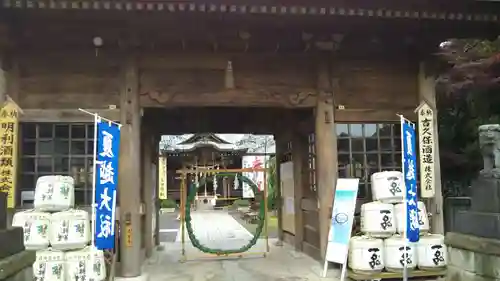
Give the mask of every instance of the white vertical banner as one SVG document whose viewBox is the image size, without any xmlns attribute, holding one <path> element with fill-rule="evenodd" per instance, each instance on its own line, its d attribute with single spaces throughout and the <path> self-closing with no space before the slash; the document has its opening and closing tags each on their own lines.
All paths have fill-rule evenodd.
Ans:
<svg viewBox="0 0 500 281">
<path fill-rule="evenodd" d="M 245 198 L 255 198 L 255 195 L 253 191 L 249 185 L 245 183 L 243 183 L 242 190 L 242 197 Z M 253 156 L 243 156 L 242 159 L 242 168 L 252 168 Z M 249 172 L 245 172 L 244 171 L 243 176 L 254 181 L 253 177 L 254 175 L 253 173 Z"/>
<path fill-rule="evenodd" d="M 167 199 L 168 195 L 167 190 L 167 157 L 162 155 L 160 155 L 158 159 L 158 196 L 160 200 L 163 200 Z"/>
<path fill-rule="evenodd" d="M 269 160 L 269 156 L 263 155 L 257 156 L 242 156 L 242 164 L 243 168 L 247 168 L 260 169 L 267 167 L 266 162 Z M 253 181 L 258 187 L 259 191 L 263 191 L 264 189 L 265 171 L 256 171 L 254 172 L 247 172 L 243 173 L 243 175 Z M 243 182 L 243 198 L 254 198 L 254 194 L 253 191 L 249 185 Z"/>
<path fill-rule="evenodd" d="M 420 172 L 420 180 L 421 198 L 431 198 L 435 196 L 435 167 L 434 163 L 436 155 L 435 154 L 435 145 L 436 137 L 434 134 L 435 130 L 434 125 L 434 120 L 435 116 L 431 107 L 424 101 L 417 109 L 418 115 L 418 124 L 419 150 L 420 158 L 419 156 Z"/>
<path fill-rule="evenodd" d="M 345 279 L 347 267 L 347 261 L 349 242 L 351 237 L 352 227 L 354 220 L 354 215 L 356 204 L 359 182 L 359 178 L 342 178 L 337 180 L 333 207 L 332 212 L 332 216 L 324 265 L 322 277 L 325 278 L 327 274 L 328 262 L 333 262 L 342 265 L 341 281 Z"/>
</svg>

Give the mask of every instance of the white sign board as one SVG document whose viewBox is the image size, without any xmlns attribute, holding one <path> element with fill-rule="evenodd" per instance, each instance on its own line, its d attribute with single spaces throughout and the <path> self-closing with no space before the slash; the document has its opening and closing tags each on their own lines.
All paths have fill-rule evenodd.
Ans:
<svg viewBox="0 0 500 281">
<path fill-rule="evenodd" d="M 436 158 L 435 149 L 435 141 L 436 139 L 434 134 L 435 130 L 434 125 L 434 113 L 430 106 L 424 102 L 418 107 L 418 126 L 419 148 L 420 180 L 421 198 L 432 198 L 435 194 L 435 156 Z"/>
<path fill-rule="evenodd" d="M 342 272 L 341 281 L 345 278 L 348 249 L 351 236 L 353 222 L 359 183 L 359 178 L 343 178 L 337 180 L 334 202 L 332 212 L 332 217 L 327 246 L 325 262 L 323 273 L 323 277 L 326 277 L 327 268 L 328 262 L 332 262 L 342 264 Z"/>
</svg>

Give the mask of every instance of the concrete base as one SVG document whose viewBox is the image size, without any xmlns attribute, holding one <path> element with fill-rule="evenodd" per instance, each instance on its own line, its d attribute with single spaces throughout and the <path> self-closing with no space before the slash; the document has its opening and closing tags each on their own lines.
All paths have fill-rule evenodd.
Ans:
<svg viewBox="0 0 500 281">
<path fill-rule="evenodd" d="M 487 281 L 500 280 L 500 241 L 495 239 L 490 239 L 456 233 L 448 233 L 446 237 L 446 243 L 448 247 L 448 270 L 446 278 L 447 281 Z"/>
<path fill-rule="evenodd" d="M 500 213 L 489 213 L 474 211 L 459 211 L 455 216 L 455 232 L 486 238 L 496 239 L 500 239 Z"/>
<path fill-rule="evenodd" d="M 135 277 L 115 277 L 114 281 L 149 281 L 150 279 L 149 275 L 147 274 L 142 274 L 141 276 Z"/>
<path fill-rule="evenodd" d="M 35 261 L 35 251 L 23 251 L 16 254 L 0 260 L 0 280 L 20 280 L 18 281 L 33 280 L 32 273 L 32 266 Z"/>
</svg>

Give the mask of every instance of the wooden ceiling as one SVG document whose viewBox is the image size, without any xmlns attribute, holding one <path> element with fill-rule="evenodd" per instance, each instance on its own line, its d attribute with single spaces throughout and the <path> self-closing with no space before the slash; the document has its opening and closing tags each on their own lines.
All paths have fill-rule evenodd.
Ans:
<svg viewBox="0 0 500 281">
<path fill-rule="evenodd" d="M 0 20 L 4 26 L 0 30 L 1 42 L 9 42 L 12 48 L 60 49 L 77 48 L 93 48 L 92 40 L 96 35 L 104 39 L 106 48 L 116 49 L 125 45 L 150 50 L 154 49 L 249 51 L 266 51 L 297 52 L 314 50 L 317 44 L 332 44 L 334 36 L 341 35 L 344 55 L 372 52 L 378 48 L 388 52 L 414 53 L 416 49 L 427 51 L 448 38 L 465 37 L 496 37 L 499 32 L 500 15 L 493 12 L 500 4 L 478 1 L 401 1 L 389 0 L 369 1 L 365 0 L 349 1 L 277 1 L 220 0 L 180 2 L 149 0 L 111 0 L 107 1 L 77 0 L 5 0 L 0 11 Z"/>
<path fill-rule="evenodd" d="M 304 126 L 303 131 L 308 131 L 307 126 L 311 125 L 312 109 L 299 109 L 292 110 L 280 108 L 252 108 L 206 107 L 204 108 L 179 108 L 171 109 L 149 108 L 144 111 L 144 115 L 142 123 L 150 125 L 151 130 L 155 130 L 156 134 L 163 134 L 204 133 L 210 132 L 225 133 L 242 133 L 265 134 L 272 134 L 280 132 L 290 126 L 298 127 Z M 309 131 L 313 129 L 312 126 Z"/>
<path fill-rule="evenodd" d="M 106 19 L 98 18 L 94 13 L 84 12 L 77 12 L 78 16 L 73 17 L 69 14 L 62 14 L 58 11 L 43 13 L 28 11 L 28 13 L 10 17 L 4 26 L 4 32 L 0 32 L 0 42 L 16 50 L 63 50 L 94 49 L 92 41 L 94 37 L 101 37 L 104 42 L 102 49 L 119 50 L 125 46 L 147 51 L 175 51 L 246 52 L 310 52 L 315 50 L 334 49 L 343 56 L 370 56 L 383 54 L 412 54 L 433 52 L 441 42 L 451 37 L 481 37 L 498 34 L 496 27 L 485 28 L 486 25 L 465 25 L 461 28 L 458 23 L 453 24 L 443 21 L 439 25 L 430 21 L 414 21 L 407 19 L 390 20 L 386 19 L 352 18 L 316 18 L 299 19 L 291 17 L 273 18 L 261 15 L 240 18 L 228 16 L 186 14 L 182 15 L 139 15 L 123 17 L 123 14 L 114 13 Z"/>
</svg>

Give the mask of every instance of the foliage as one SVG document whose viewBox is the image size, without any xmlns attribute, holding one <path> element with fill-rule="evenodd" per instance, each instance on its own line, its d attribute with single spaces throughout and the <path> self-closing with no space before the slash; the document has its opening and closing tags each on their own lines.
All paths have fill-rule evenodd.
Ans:
<svg viewBox="0 0 500 281">
<path fill-rule="evenodd" d="M 248 207 L 250 206 L 250 202 L 248 200 L 244 199 L 238 199 L 234 201 L 232 205 L 236 207 Z"/>
<path fill-rule="evenodd" d="M 277 170 L 276 157 L 273 157 L 269 159 L 268 164 L 267 174 L 268 194 L 268 209 L 270 210 L 274 210 L 278 207 L 277 204 L 277 199 L 278 201 L 277 194 L 277 188 L 279 188 L 279 186 L 276 181 L 277 177 Z"/>
<path fill-rule="evenodd" d="M 449 70 L 442 74 L 438 81 L 438 86 L 441 86 L 441 90 L 450 93 L 468 93 L 471 89 L 475 91 L 492 87 L 497 87 L 500 80 L 500 40 L 498 39 L 491 41 L 472 39 L 455 39 L 447 41 L 441 45 L 440 57 L 446 61 L 451 67 Z"/>
<path fill-rule="evenodd" d="M 160 206 L 162 207 L 160 208 L 175 208 L 177 207 L 177 203 L 173 200 L 169 199 L 163 199 L 165 200 L 161 200 Z"/>
<path fill-rule="evenodd" d="M 262 135 L 244 134 L 239 141 L 235 142 L 236 146 L 244 148 L 248 148 L 248 152 L 274 152 L 275 142 L 273 136 L 269 135 Z"/>
<path fill-rule="evenodd" d="M 500 123 L 500 97 L 497 93 L 500 88 L 499 82 L 500 78 L 500 40 L 489 41 L 477 40 L 448 40 L 442 47 L 440 55 L 452 67 L 439 77 L 437 87 L 437 96 L 440 151 L 441 163 L 441 171 L 445 182 L 467 182 L 476 176 L 482 165 L 478 142 L 478 126 L 483 124 Z"/>
</svg>

